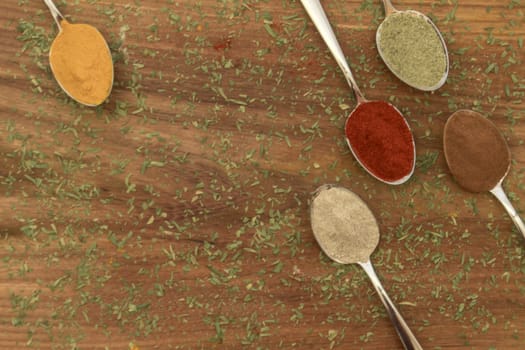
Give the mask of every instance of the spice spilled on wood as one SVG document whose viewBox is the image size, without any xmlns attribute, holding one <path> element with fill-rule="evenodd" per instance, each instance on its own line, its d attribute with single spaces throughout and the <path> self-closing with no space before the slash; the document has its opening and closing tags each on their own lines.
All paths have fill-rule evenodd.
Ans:
<svg viewBox="0 0 525 350">
<path fill-rule="evenodd" d="M 111 54 L 103 37 L 97 29 L 87 24 L 72 24 L 63 19 L 60 23 L 61 29 L 51 47 L 49 56 L 51 69 L 58 83 L 67 94 L 79 103 L 91 106 L 96 106 L 102 103 L 110 94 L 113 82 L 113 64 Z"/>
<path fill-rule="evenodd" d="M 359 104 L 346 121 L 345 131 L 348 143 L 355 156 L 368 171 L 384 181 L 393 182 L 399 181 L 411 175 L 415 164 L 415 149 L 413 136 L 406 121 L 399 111 L 390 104 L 383 101 L 368 101 Z"/>
<path fill-rule="evenodd" d="M 437 29 L 431 21 L 423 15 L 414 11 L 393 12 L 387 16 L 378 29 L 376 39 L 378 50 L 386 65 L 400 80 L 413 87 L 427 91 L 435 90 L 444 84 L 448 73 L 448 54 L 444 42 Z"/>
</svg>

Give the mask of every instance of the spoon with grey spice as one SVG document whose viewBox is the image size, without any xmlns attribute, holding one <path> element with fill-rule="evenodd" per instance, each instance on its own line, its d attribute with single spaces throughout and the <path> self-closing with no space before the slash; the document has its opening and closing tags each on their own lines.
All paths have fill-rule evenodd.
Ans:
<svg viewBox="0 0 525 350">
<path fill-rule="evenodd" d="M 382 285 L 370 261 L 370 256 L 378 244 L 380 236 L 378 224 L 373 214 L 364 201 L 352 191 L 339 186 L 323 185 L 315 191 L 310 207 L 311 225 L 315 238 L 322 250 L 329 258 L 338 263 L 345 264 L 357 263 L 362 267 L 370 279 L 386 309 L 392 323 L 405 349 L 409 350 L 422 349 L 416 338 L 388 295 Z"/>
</svg>

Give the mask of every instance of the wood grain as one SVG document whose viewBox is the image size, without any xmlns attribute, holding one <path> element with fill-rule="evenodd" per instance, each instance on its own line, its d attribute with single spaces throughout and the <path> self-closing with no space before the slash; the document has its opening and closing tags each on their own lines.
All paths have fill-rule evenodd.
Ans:
<svg viewBox="0 0 525 350">
<path fill-rule="evenodd" d="M 361 88 L 368 99 L 389 100 L 405 113 L 416 138 L 418 166 L 412 180 L 398 188 L 382 184 L 367 175 L 351 156 L 344 141 L 343 124 L 355 101 L 336 65 L 298 1 L 79 1 L 57 1 L 60 10 L 73 22 L 93 24 L 108 38 L 115 60 L 115 86 L 108 102 L 98 109 L 84 108 L 68 99 L 51 76 L 46 55 L 56 30 L 43 1 L 3 1 L 0 7 L 0 349 L 242 349 L 390 349 L 402 348 L 373 288 L 359 267 L 333 264 L 321 253 L 310 230 L 308 206 L 311 193 L 322 183 L 339 183 L 365 198 L 381 224 L 381 242 L 372 259 L 384 285 L 425 349 L 523 349 L 525 326 L 525 242 L 499 204 L 490 195 L 465 193 L 451 178 L 442 153 L 442 129 L 449 115 L 460 108 L 477 109 L 501 129 L 511 148 L 513 165 L 504 185 L 518 211 L 523 209 L 525 154 L 523 40 L 525 36 L 524 8 L 519 1 L 394 1 L 398 9 L 415 9 L 431 16 L 445 35 L 452 65 L 447 83 L 435 93 L 423 93 L 403 85 L 388 72 L 377 53 L 373 39 L 383 12 L 380 2 L 327 0 L 323 2 Z"/>
</svg>

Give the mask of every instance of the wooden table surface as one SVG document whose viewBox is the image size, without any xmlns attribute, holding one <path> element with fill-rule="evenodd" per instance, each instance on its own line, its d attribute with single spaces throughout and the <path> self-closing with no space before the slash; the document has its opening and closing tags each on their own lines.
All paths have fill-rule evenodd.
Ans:
<svg viewBox="0 0 525 350">
<path fill-rule="evenodd" d="M 389 100 L 403 112 L 413 129 L 417 150 L 417 168 L 410 182 L 396 187 L 382 184 L 365 173 L 349 153 L 344 138 L 343 125 L 356 100 L 299 1 L 59 0 L 58 7 L 72 22 L 93 24 L 106 36 L 115 59 L 115 85 L 109 100 L 97 109 L 81 107 L 65 96 L 50 73 L 48 51 L 57 29 L 43 1 L 1 1 L 0 7 L 0 349 L 402 349 L 401 344 L 374 289 L 360 267 L 333 264 L 320 252 L 309 226 L 309 198 L 320 184 L 337 183 L 361 195 L 378 218 L 382 240 L 371 258 L 384 286 L 425 349 L 523 349 L 525 345 L 525 242 L 499 203 L 489 193 L 475 194 L 463 191 L 451 177 L 444 160 L 442 143 L 443 125 L 454 111 L 464 108 L 480 111 L 497 125 L 511 146 L 513 163 L 504 186 L 518 211 L 525 210 L 525 122 L 525 71 L 524 67 L 525 9 L 519 0 L 395 0 L 397 9 L 416 9 L 432 17 L 444 34 L 452 63 L 447 83 L 435 93 L 424 93 L 403 85 L 385 67 L 375 49 L 375 31 L 384 14 L 380 0 L 322 1 L 363 92 L 370 99 Z"/>
</svg>

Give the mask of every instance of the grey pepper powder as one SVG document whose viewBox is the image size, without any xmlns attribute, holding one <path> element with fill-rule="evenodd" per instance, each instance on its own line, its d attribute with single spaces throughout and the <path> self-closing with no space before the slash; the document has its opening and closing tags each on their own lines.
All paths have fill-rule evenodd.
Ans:
<svg viewBox="0 0 525 350">
<path fill-rule="evenodd" d="M 311 202 L 311 224 L 314 235 L 322 250 L 335 261 L 346 264 L 369 261 L 370 256 L 378 244 L 380 235 L 378 226 L 375 217 L 366 204 L 358 195 L 347 189 L 340 187 L 323 186 Z"/>
</svg>

